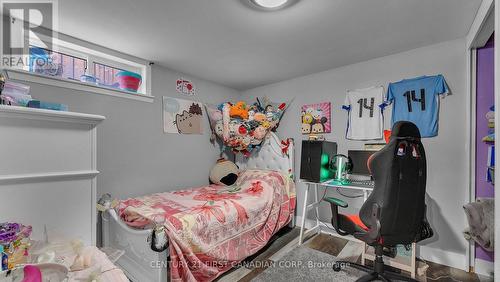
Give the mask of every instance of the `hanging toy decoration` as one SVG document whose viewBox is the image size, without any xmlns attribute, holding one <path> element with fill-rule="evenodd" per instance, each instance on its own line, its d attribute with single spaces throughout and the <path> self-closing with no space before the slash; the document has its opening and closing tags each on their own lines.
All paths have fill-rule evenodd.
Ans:
<svg viewBox="0 0 500 282">
<path fill-rule="evenodd" d="M 240 100 L 234 104 L 229 102 L 222 103 L 216 108 L 207 108 L 212 134 L 222 140 L 223 145 L 228 146 L 234 153 L 241 153 L 245 156 L 249 157 L 253 150 L 258 149 L 269 131 L 275 131 L 287 107 L 287 103 L 272 103 L 266 98 L 261 100 L 257 98 L 257 101 L 252 104 L 248 104 Z"/>
</svg>

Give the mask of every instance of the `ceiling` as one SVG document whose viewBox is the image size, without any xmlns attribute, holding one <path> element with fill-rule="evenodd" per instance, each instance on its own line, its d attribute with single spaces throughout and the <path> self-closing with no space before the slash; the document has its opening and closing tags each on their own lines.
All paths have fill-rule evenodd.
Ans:
<svg viewBox="0 0 500 282">
<path fill-rule="evenodd" d="M 246 5 L 246 0 L 160 0 L 153 1 L 120 0 L 59 0 L 59 26 L 61 32 L 94 43 L 148 60 L 172 69 L 241 90 L 247 89 L 367 60 L 465 36 L 482 0 L 301 0 L 283 10 L 271 12 L 259 11 Z"/>
</svg>

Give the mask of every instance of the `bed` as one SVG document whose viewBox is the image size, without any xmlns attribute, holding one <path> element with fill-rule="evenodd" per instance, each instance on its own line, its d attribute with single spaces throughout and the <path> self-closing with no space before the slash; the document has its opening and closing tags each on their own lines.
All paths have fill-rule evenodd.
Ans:
<svg viewBox="0 0 500 282">
<path fill-rule="evenodd" d="M 213 185 L 145 196 L 122 201 L 117 209 L 111 209 L 103 213 L 103 246 L 124 250 L 125 254 L 116 262 L 132 281 L 152 281 L 213 280 L 245 258 L 253 254 L 265 246 L 273 234 L 286 225 L 294 225 L 295 197 L 293 178 L 293 142 L 284 145 L 289 147 L 284 154 L 282 141 L 272 132 L 264 142 L 260 150 L 248 158 L 238 157 L 236 161 L 242 172 L 238 180 L 237 191 L 228 190 L 233 188 Z M 151 229 L 136 229 L 158 219 L 159 210 L 169 237 L 169 248 L 163 252 L 154 252 L 149 248 L 148 237 L 151 233 Z M 174 267 L 167 267 L 167 259 Z"/>
</svg>

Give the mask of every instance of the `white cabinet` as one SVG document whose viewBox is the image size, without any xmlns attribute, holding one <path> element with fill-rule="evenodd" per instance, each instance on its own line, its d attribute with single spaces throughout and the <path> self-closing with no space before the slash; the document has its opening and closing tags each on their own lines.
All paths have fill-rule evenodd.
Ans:
<svg viewBox="0 0 500 282">
<path fill-rule="evenodd" d="M 103 116 L 75 113 L 7 106 L 0 105 L 0 222 L 13 221 L 34 226 L 32 238 L 40 239 L 43 234 L 44 226 L 66 236 L 82 239 L 85 243 L 95 245 L 96 237 L 96 177 L 98 173 L 96 165 L 96 126 L 105 119 Z"/>
</svg>

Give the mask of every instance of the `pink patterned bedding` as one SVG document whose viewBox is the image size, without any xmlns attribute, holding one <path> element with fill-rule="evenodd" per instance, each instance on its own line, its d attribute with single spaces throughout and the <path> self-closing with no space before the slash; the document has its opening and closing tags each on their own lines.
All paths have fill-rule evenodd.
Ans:
<svg viewBox="0 0 500 282">
<path fill-rule="evenodd" d="M 240 174 L 236 185 L 230 187 L 213 185 L 171 192 L 160 193 L 122 201 L 118 207 L 119 216 L 133 226 L 143 226 L 153 221 L 160 221 L 165 218 L 164 224 L 169 237 L 171 262 L 170 266 L 172 281 L 211 281 L 266 245 L 271 236 L 288 223 L 294 215 L 295 205 L 295 186 L 289 176 L 274 171 L 256 170 L 248 170 Z"/>
</svg>

